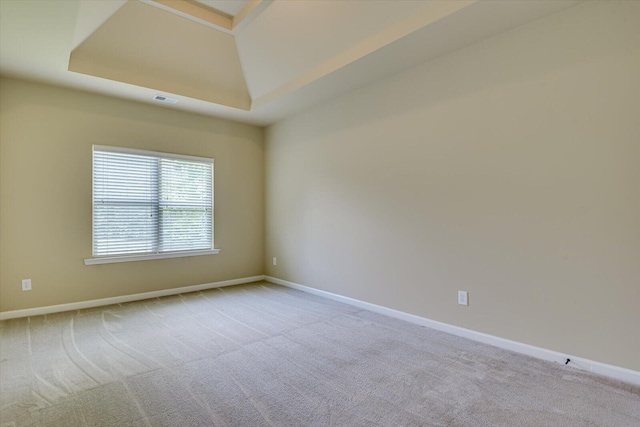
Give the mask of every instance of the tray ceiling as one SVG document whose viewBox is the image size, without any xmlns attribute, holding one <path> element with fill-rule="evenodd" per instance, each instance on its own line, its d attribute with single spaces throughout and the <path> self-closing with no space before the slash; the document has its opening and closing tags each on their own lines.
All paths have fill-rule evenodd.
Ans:
<svg viewBox="0 0 640 427">
<path fill-rule="evenodd" d="M 181 109 L 263 125 L 268 124 L 315 104 L 363 86 L 488 37 L 580 3 L 576 0 L 514 0 L 507 2 L 496 0 L 351 1 L 335 0 L 114 0 L 101 2 L 86 0 L 0 0 L 0 72 L 4 75 L 43 81 L 150 103 L 156 94 L 177 98 L 179 102 L 167 107 Z"/>
</svg>

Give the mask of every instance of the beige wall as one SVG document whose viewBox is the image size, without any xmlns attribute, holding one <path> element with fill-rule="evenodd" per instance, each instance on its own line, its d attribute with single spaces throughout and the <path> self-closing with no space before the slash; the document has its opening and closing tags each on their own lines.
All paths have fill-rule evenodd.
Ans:
<svg viewBox="0 0 640 427">
<path fill-rule="evenodd" d="M 591 2 L 492 38 L 330 102 L 272 126 L 267 131 L 266 162 L 267 231 L 266 273 L 272 276 L 490 334 L 640 371 L 638 331 L 640 324 L 640 30 L 640 2 Z M 455 304 L 458 289 L 470 291 L 470 307 Z M 278 266 L 271 266 L 272 256 L 278 256 Z"/>
<path fill-rule="evenodd" d="M 70 90 L 9 79 L 1 79 L 0 91 L 0 311 L 6 311 L 144 292 L 264 274 L 264 256 L 263 131 L 258 127 Z M 88 266 L 83 265 L 83 259 L 91 257 L 91 174 L 92 144 L 119 146 L 178 153 L 215 158 L 215 247 L 222 249 L 219 255 Z M 23 278 L 32 278 L 33 291 L 21 292 Z"/>
</svg>

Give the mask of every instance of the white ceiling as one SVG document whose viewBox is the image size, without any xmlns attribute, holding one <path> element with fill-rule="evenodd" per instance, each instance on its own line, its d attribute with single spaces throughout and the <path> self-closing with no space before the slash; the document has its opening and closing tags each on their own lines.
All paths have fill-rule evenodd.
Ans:
<svg viewBox="0 0 640 427">
<path fill-rule="evenodd" d="M 581 0 L 458 0 L 380 0 L 376 1 L 316 0 L 258 0 L 200 1 L 243 21 L 225 30 L 164 7 L 154 8 L 154 0 L 116 0 L 104 1 L 82 0 L 0 0 L 0 71 L 3 75 L 35 80 L 150 103 L 155 94 L 169 95 L 181 101 L 168 107 L 261 125 L 269 124 L 303 109 L 486 38 L 578 4 Z"/>
</svg>

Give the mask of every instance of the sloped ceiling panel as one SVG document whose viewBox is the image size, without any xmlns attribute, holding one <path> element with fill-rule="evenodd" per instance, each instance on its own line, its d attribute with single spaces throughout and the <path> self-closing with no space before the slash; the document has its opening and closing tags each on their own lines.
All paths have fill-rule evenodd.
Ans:
<svg viewBox="0 0 640 427">
<path fill-rule="evenodd" d="M 273 92 L 287 83 L 334 58 L 365 40 L 375 36 L 385 29 L 398 24 L 415 14 L 443 1 L 414 1 L 400 0 L 391 2 L 306 0 L 304 1 L 276 1 L 262 13 L 243 31 L 236 37 L 250 92 L 254 100 Z M 461 7 L 474 1 L 459 1 Z"/>
<path fill-rule="evenodd" d="M 93 2 L 83 1 L 79 2 L 78 12 L 74 34 L 73 43 L 71 51 L 78 47 L 84 41 L 98 28 L 102 25 L 123 6 L 127 3 L 128 0 L 109 0 L 111 1 Z"/>
<path fill-rule="evenodd" d="M 241 67 L 235 40 L 233 36 L 206 26 L 196 24 L 181 17 L 135 0 L 130 0 L 72 52 L 68 70 L 122 82 L 245 110 L 250 110 L 251 102 Z"/>
</svg>

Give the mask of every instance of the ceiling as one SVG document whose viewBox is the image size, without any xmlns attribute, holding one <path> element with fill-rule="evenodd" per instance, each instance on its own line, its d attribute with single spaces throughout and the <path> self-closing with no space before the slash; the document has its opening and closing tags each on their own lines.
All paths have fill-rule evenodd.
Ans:
<svg viewBox="0 0 640 427">
<path fill-rule="evenodd" d="M 578 4 L 581 0 L 380 0 L 376 1 L 316 0 L 55 0 L 0 0 L 0 74 L 60 85 L 147 103 L 158 103 L 152 99 L 157 94 L 178 99 L 176 104 L 158 104 L 178 109 L 260 125 L 267 125 L 316 104 L 374 82 L 486 38 Z"/>
</svg>

